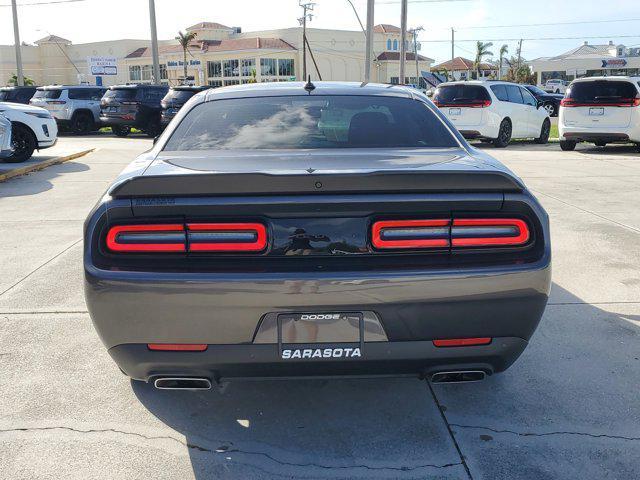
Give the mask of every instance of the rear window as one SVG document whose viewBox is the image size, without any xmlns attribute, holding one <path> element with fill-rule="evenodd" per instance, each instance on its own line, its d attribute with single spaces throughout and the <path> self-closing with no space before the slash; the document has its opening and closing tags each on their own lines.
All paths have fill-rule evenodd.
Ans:
<svg viewBox="0 0 640 480">
<path fill-rule="evenodd" d="M 104 91 L 100 89 L 84 88 L 79 89 L 69 89 L 68 95 L 70 99 L 83 100 L 100 100 L 104 92 Z"/>
<path fill-rule="evenodd" d="M 433 99 L 434 102 L 439 105 L 457 105 L 473 102 L 489 100 L 491 99 L 485 87 L 477 85 L 462 85 L 452 85 L 442 86 L 436 89 Z"/>
<path fill-rule="evenodd" d="M 291 96 L 218 100 L 197 105 L 185 116 L 163 149 L 169 151 L 224 149 L 291 149 L 415 147 L 454 147 L 459 145 L 437 116 L 423 102 L 402 98 L 371 96 L 319 96 Z"/>
<path fill-rule="evenodd" d="M 60 98 L 62 90 L 60 89 L 54 89 L 50 90 L 37 90 L 32 98 L 52 99 L 56 99 Z"/>
<path fill-rule="evenodd" d="M 103 97 L 108 98 L 112 98 L 120 100 L 128 100 L 135 99 L 137 90 L 130 88 L 125 89 L 113 89 L 107 90 Z"/>
<path fill-rule="evenodd" d="M 6 90 L 0 90 L 0 101 L 5 101 L 10 98 L 10 92 Z"/>
<path fill-rule="evenodd" d="M 193 96 L 197 92 L 186 90 L 170 90 L 163 99 L 164 102 L 170 103 L 174 103 L 183 104 Z"/>
<path fill-rule="evenodd" d="M 590 81 L 588 82 L 578 82 L 571 85 L 565 97 L 570 98 L 579 103 L 607 103 L 624 99 L 631 99 L 637 97 L 638 91 L 633 83 L 624 81 Z"/>
</svg>

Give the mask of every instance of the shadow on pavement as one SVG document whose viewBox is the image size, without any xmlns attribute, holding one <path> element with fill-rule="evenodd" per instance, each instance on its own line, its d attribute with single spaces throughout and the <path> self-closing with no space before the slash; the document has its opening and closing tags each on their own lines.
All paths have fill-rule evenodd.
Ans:
<svg viewBox="0 0 640 480">
<path fill-rule="evenodd" d="M 499 149 L 495 147 L 490 143 L 476 142 L 471 142 L 472 146 L 483 150 L 498 151 L 506 150 L 523 151 L 544 151 L 553 150 L 557 151 L 559 155 L 567 155 L 573 153 L 595 155 L 593 154 L 620 155 L 629 155 L 640 156 L 640 154 L 634 145 L 630 144 L 611 144 L 604 147 L 596 147 L 595 145 L 585 143 L 579 144 L 573 152 L 563 152 L 560 148 L 559 142 L 550 142 L 546 144 L 537 144 L 532 141 L 513 141 L 505 149 Z"/>
<path fill-rule="evenodd" d="M 67 173 L 73 173 L 86 171 L 90 168 L 88 165 L 75 161 L 69 161 L 59 164 L 50 166 L 42 170 L 36 171 L 26 175 L 14 177 L 0 183 L 0 199 L 10 197 L 33 195 L 49 190 L 53 187 L 51 180 Z"/>
</svg>

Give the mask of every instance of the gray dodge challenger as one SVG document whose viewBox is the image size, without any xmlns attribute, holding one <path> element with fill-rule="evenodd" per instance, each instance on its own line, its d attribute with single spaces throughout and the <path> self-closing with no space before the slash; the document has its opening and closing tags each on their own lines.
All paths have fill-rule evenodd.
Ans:
<svg viewBox="0 0 640 480">
<path fill-rule="evenodd" d="M 113 183 L 86 220 L 84 239 L 85 295 L 93 322 L 110 355 L 125 374 L 163 389 L 207 389 L 233 378 L 328 376 L 415 375 L 437 382 L 475 381 L 508 368 L 523 351 L 542 317 L 550 289 L 551 261 L 548 216 L 519 178 L 491 156 L 470 146 L 425 95 L 411 88 L 378 84 L 289 82 L 237 86 L 204 91 L 188 101 L 149 151 L 136 158 Z"/>
</svg>

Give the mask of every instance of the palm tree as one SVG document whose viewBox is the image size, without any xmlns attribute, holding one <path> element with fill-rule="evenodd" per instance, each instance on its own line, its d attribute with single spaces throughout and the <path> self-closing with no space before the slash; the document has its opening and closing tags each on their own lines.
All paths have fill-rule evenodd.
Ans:
<svg viewBox="0 0 640 480">
<path fill-rule="evenodd" d="M 508 52 L 508 46 L 507 44 L 503 44 L 500 49 L 499 52 L 499 66 L 498 79 L 501 79 L 503 66 L 503 59 Z"/>
<path fill-rule="evenodd" d="M 196 32 L 189 32 L 184 34 L 179 30 L 179 36 L 175 37 L 175 38 L 179 43 L 182 46 L 183 52 L 184 81 L 186 82 L 187 78 L 187 53 L 190 43 L 196 38 L 197 34 Z"/>
<path fill-rule="evenodd" d="M 487 50 L 494 45 L 492 42 L 485 43 L 481 41 L 478 41 L 477 44 L 476 56 L 474 66 L 477 72 L 477 78 L 480 78 L 480 66 L 484 57 L 494 55 L 491 51 Z"/>
</svg>

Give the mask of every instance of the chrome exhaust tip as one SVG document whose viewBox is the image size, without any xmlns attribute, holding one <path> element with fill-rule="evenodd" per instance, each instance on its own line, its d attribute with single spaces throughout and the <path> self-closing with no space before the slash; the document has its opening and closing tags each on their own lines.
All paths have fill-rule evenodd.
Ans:
<svg viewBox="0 0 640 480">
<path fill-rule="evenodd" d="M 440 372 L 434 373 L 431 377 L 431 383 L 462 383 L 477 382 L 485 379 L 486 375 L 485 371 L 448 371 L 446 372 Z"/>
<path fill-rule="evenodd" d="M 194 391 L 207 390 L 211 389 L 212 385 L 210 380 L 206 378 L 176 377 L 161 377 L 154 380 L 154 388 L 162 390 L 183 390 Z"/>
</svg>

